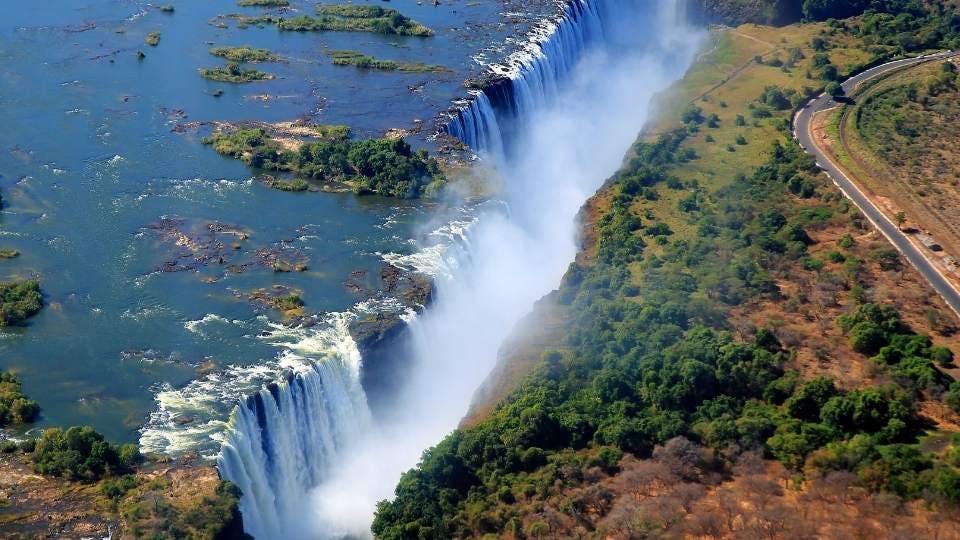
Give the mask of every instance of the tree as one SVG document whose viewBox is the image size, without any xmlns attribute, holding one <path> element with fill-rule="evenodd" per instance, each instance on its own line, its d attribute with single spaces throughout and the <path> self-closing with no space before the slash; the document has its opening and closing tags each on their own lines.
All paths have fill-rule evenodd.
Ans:
<svg viewBox="0 0 960 540">
<path fill-rule="evenodd" d="M 851 347 L 856 351 L 871 356 L 877 353 L 887 342 L 886 333 L 878 326 L 874 322 L 865 321 L 855 325 L 850 331 L 849 336 L 849 340 Z"/>
<path fill-rule="evenodd" d="M 902 230 L 902 227 L 906 221 L 906 215 L 904 211 L 898 211 L 895 215 L 895 221 L 898 227 L 898 229 Z"/>
<path fill-rule="evenodd" d="M 944 402 L 956 412 L 960 413 L 960 381 L 954 381 L 950 386 L 948 390 L 943 397 Z"/>
<path fill-rule="evenodd" d="M 834 98 L 838 98 L 844 96 L 845 92 L 841 84 L 835 81 L 831 81 L 826 85 L 825 90 L 827 94 Z"/>
<path fill-rule="evenodd" d="M 821 74 L 821 79 L 827 81 L 837 81 L 839 78 L 839 72 L 837 68 L 832 64 L 828 64 L 823 66 Z"/>
<path fill-rule="evenodd" d="M 817 377 L 807 382 L 792 396 L 785 403 L 787 412 L 795 418 L 812 422 L 819 421 L 821 408 L 833 397 L 839 393 L 831 379 L 826 377 Z"/>
</svg>

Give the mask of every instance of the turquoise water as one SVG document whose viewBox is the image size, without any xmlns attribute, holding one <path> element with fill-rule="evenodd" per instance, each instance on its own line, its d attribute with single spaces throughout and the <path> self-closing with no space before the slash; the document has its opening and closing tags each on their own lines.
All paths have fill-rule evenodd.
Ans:
<svg viewBox="0 0 960 540">
<path fill-rule="evenodd" d="M 437 30 L 430 39 L 354 33 L 280 33 L 274 28 L 218 28 L 207 22 L 220 13 L 255 14 L 265 10 L 236 7 L 231 0 L 172 2 L 177 11 L 166 15 L 142 0 L 9 2 L 0 29 L 0 187 L 5 203 L 0 216 L 0 247 L 19 249 L 21 258 L 0 262 L 0 278 L 38 277 L 47 307 L 25 327 L 0 331 L 0 368 L 17 370 L 28 393 L 44 407 L 39 426 L 91 424 L 116 441 L 137 440 L 161 390 L 181 389 L 200 377 L 199 367 L 225 379 L 231 376 L 225 366 L 257 366 L 278 357 L 278 346 L 261 337 L 277 314 L 259 309 L 245 298 L 250 291 L 279 285 L 302 290 L 308 312 L 345 311 L 364 297 L 343 285 L 355 269 L 369 271 L 363 285 L 372 286 L 384 253 L 407 253 L 436 210 L 433 205 L 342 194 L 284 193 L 262 186 L 242 163 L 220 157 L 200 142 L 204 129 L 173 130 L 186 122 L 308 119 L 315 122 L 348 124 L 360 136 L 376 136 L 393 127 L 408 128 L 419 118 L 431 133 L 433 117 L 463 93 L 461 82 L 477 68 L 473 56 L 512 28 L 499 24 L 498 2 L 445 2 L 440 6 L 394 1 L 389 6 Z M 196 69 L 223 63 L 206 52 L 212 44 L 265 46 L 285 61 L 258 65 L 278 79 L 241 86 L 201 80 Z M 330 64 L 323 49 L 353 49 L 382 58 L 444 65 L 453 71 L 441 74 L 374 73 Z M 221 240 L 225 245 L 209 263 L 181 273 L 157 271 L 166 262 L 192 260 L 153 226 L 162 218 L 173 219 L 196 240 Z M 307 272 L 276 273 L 260 262 L 265 251 L 307 263 Z M 242 232 L 246 239 L 231 233 L 208 236 L 210 224 Z M 142 40 L 151 31 L 162 32 L 159 47 L 146 46 Z M 310 14 L 313 3 L 294 2 L 294 9 Z M 410 143 L 431 146 L 425 135 Z"/>
</svg>

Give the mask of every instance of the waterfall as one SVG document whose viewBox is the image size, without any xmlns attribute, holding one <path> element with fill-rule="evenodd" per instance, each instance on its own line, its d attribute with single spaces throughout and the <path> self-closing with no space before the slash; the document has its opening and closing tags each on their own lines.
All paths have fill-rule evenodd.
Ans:
<svg viewBox="0 0 960 540">
<path fill-rule="evenodd" d="M 447 132 L 477 151 L 485 151 L 496 156 L 501 156 L 505 153 L 502 138 L 502 132 L 491 102 L 483 91 L 475 93 L 472 99 L 468 100 L 446 127 Z"/>
<path fill-rule="evenodd" d="M 534 29 L 528 43 L 499 66 L 491 66 L 489 83 L 460 105 L 444 129 L 480 153 L 492 156 L 503 182 L 500 204 L 478 207 L 462 247 L 444 254 L 436 274 L 436 298 L 428 310 L 409 322 L 413 356 L 395 407 L 372 420 L 358 377 L 361 361 L 354 345 L 316 355 L 310 347 L 298 346 L 295 353 L 312 359 L 313 367 L 265 388 L 237 406 L 219 460 L 220 472 L 243 490 L 241 505 L 246 530 L 258 538 L 351 538 L 368 536 L 376 501 L 391 497 L 400 474 L 416 464 L 422 452 L 457 426 L 475 390 L 493 367 L 500 344 L 537 299 L 556 287 L 577 250 L 575 217 L 582 205 L 618 167 L 648 115 L 650 98 L 684 73 L 700 43 L 700 33 L 686 27 L 681 10 L 684 0 L 569 0 L 563 3 L 560 16 Z M 428 246 L 420 254 L 434 253 Z"/>
<path fill-rule="evenodd" d="M 308 492 L 322 481 L 359 435 L 371 429 L 372 419 L 360 381 L 360 354 L 348 330 L 349 323 L 356 313 L 338 313 L 330 316 L 324 325 L 314 328 L 292 328 L 275 327 L 274 337 L 285 350 L 279 365 L 296 366 L 284 370 L 281 380 L 271 383 L 242 401 L 234 410 L 217 459 L 220 475 L 236 484 L 244 494 L 240 502 L 246 532 L 257 538 L 300 537 Z"/>
<path fill-rule="evenodd" d="M 569 77 L 584 51 L 595 44 L 605 42 L 605 27 L 609 25 L 610 10 L 615 8 L 616 2 L 609 0 L 570 0 L 564 4 L 562 12 L 555 21 L 547 21 L 535 30 L 527 46 L 511 55 L 502 65 L 492 66 L 487 86 L 482 90 L 474 92 L 472 99 L 460 106 L 443 130 L 463 142 L 475 151 L 497 157 L 504 156 L 504 151 L 512 147 L 512 140 L 518 121 L 535 117 L 537 109 L 552 102 Z"/>
</svg>

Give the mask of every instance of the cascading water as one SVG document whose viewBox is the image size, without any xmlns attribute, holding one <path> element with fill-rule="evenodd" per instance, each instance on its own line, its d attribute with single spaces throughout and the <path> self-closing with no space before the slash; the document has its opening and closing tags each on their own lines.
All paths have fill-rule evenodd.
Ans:
<svg viewBox="0 0 960 540">
<path fill-rule="evenodd" d="M 538 108 L 553 102 L 563 86 L 568 81 L 582 54 L 598 43 L 603 43 L 608 36 L 604 26 L 611 26 L 612 11 L 619 9 L 615 2 L 608 0 L 573 0 L 563 3 L 563 11 L 556 22 L 549 22 L 534 31 L 531 41 L 523 49 L 516 52 L 501 65 L 491 66 L 489 79 L 485 88 L 474 93 L 473 98 L 458 110 L 443 129 L 477 151 L 496 157 L 504 156 L 504 151 L 511 147 L 517 121 L 530 118 Z"/>
<path fill-rule="evenodd" d="M 371 421 L 358 380 L 356 366 L 363 362 L 351 352 L 311 356 L 305 349 L 296 352 L 313 359 L 316 366 L 265 390 L 239 406 L 219 460 L 221 473 L 244 490 L 241 506 L 246 529 L 259 538 L 334 538 L 367 536 L 376 501 L 390 497 L 401 472 L 416 464 L 421 452 L 458 425 L 474 391 L 493 367 L 499 345 L 534 302 L 556 286 L 576 252 L 576 214 L 583 203 L 618 166 L 647 116 L 648 104 L 655 93 L 683 74 L 699 44 L 699 34 L 686 26 L 682 0 L 571 0 L 563 4 L 563 17 L 535 31 L 528 46 L 492 71 L 500 76 L 453 116 L 447 129 L 482 154 L 491 155 L 503 179 L 502 204 L 478 207 L 463 250 L 455 249 L 441 253 L 434 304 L 409 324 L 414 355 L 405 384 L 392 411 Z"/>
<path fill-rule="evenodd" d="M 271 384 L 244 400 L 233 412 L 218 458 L 218 466 L 222 476 L 236 484 L 244 494 L 240 504 L 246 532 L 258 538 L 290 537 L 283 533 L 291 520 L 307 511 L 303 506 L 309 489 L 322 481 L 353 441 L 372 426 L 371 416 L 360 381 L 360 354 L 347 328 L 353 313 L 333 314 L 319 330 L 275 327 L 275 336 L 285 349 L 280 364 L 289 367 L 284 369 L 282 380 Z"/>
</svg>

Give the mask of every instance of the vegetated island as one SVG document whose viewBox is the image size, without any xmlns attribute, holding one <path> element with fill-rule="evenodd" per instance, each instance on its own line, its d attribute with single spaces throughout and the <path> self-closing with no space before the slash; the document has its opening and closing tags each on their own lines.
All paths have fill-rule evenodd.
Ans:
<svg viewBox="0 0 960 540">
<path fill-rule="evenodd" d="M 224 58 L 231 62 L 269 62 L 279 60 L 277 56 L 266 49 L 243 46 L 231 47 L 225 46 L 211 48 L 209 52 L 211 55 Z"/>
<path fill-rule="evenodd" d="M 7 282 L 0 282 L 0 327 L 19 325 L 39 312 L 43 306 L 39 283 L 34 280 L 16 280 Z"/>
<path fill-rule="evenodd" d="M 425 454 L 418 467 L 402 475 L 394 499 L 379 503 L 372 531 L 380 539 L 414 538 L 678 537 L 713 538 L 899 536 L 917 538 L 960 535 L 955 515 L 960 499 L 960 386 L 953 351 L 959 350 L 958 322 L 947 306 L 823 174 L 790 135 L 792 109 L 835 79 L 906 52 L 953 45 L 960 36 L 960 19 L 944 5 L 892 1 L 855 19 L 775 28 L 750 25 L 716 32 L 689 74 L 661 97 L 662 116 L 633 148 L 623 169 L 584 207 L 583 248 L 558 289 L 537 308 L 553 332 L 526 343 L 523 353 L 504 357 L 486 387 L 489 393 L 460 428 Z M 803 9 L 843 10 L 868 3 L 806 1 Z M 832 70 L 816 54 L 827 49 Z M 711 2 L 755 6 L 774 2 Z"/>
<path fill-rule="evenodd" d="M 286 31 L 337 31 L 368 32 L 392 35 L 428 37 L 433 35 L 433 31 L 425 26 L 401 14 L 398 10 L 367 5 L 317 5 L 317 16 L 306 15 L 294 18 L 278 20 L 278 29 Z"/>
<path fill-rule="evenodd" d="M 416 72 L 430 72 L 437 73 L 450 71 L 449 69 L 438 65 L 430 65 L 422 63 L 401 62 L 390 60 L 382 60 L 369 56 L 357 51 L 349 50 L 333 50 L 325 53 L 331 58 L 333 65 L 352 66 L 364 69 L 373 69 L 387 71 Z"/>
<path fill-rule="evenodd" d="M 290 289 L 276 285 L 273 289 L 258 289 L 250 293 L 248 299 L 253 303 L 274 310 L 281 312 L 285 318 L 300 316 L 304 314 L 304 309 L 305 303 L 302 297 L 302 291 Z"/>
<path fill-rule="evenodd" d="M 289 6 L 289 0 L 238 0 L 237 4 L 242 7 L 271 7 L 275 8 L 280 7 L 285 7 Z"/>
<path fill-rule="evenodd" d="M 275 188 L 290 191 L 307 191 L 310 187 L 309 180 L 331 183 L 342 183 L 358 194 L 374 193 L 385 196 L 404 198 L 428 197 L 437 194 L 447 181 L 438 162 L 424 150 L 414 152 L 408 143 L 399 138 L 352 140 L 348 129 L 341 126 L 309 126 L 307 140 L 274 139 L 263 127 L 220 130 L 204 141 L 220 154 L 240 159 L 252 167 L 266 171 L 284 172 L 293 174 L 293 180 L 272 179 L 268 183 Z"/>
<path fill-rule="evenodd" d="M 114 445 L 89 426 L 75 426 L 67 429 L 47 428 L 39 438 L 0 441 L 0 490 L 4 495 L 0 516 L 5 537 L 35 537 L 38 531 L 49 531 L 65 537 L 99 537 L 108 533 L 118 538 L 250 538 L 243 534 L 238 502 L 240 494 L 235 485 L 221 481 L 213 466 L 200 467 L 185 461 L 173 462 L 167 457 L 142 456 L 135 444 Z M 20 381 L 10 372 L 0 372 L 0 427 L 33 422 L 40 411 L 38 404 L 22 393 Z"/>
<path fill-rule="evenodd" d="M 242 66 L 236 62 L 229 62 L 226 66 L 211 68 L 203 68 L 199 70 L 200 76 L 206 79 L 218 82 L 236 83 L 235 84 L 269 80 L 273 79 L 274 75 L 252 68 L 247 68 Z"/>
<path fill-rule="evenodd" d="M 40 408 L 36 401 L 29 399 L 22 391 L 22 384 L 15 374 L 4 370 L 0 375 L 0 428 L 34 422 L 39 414 Z"/>
</svg>

